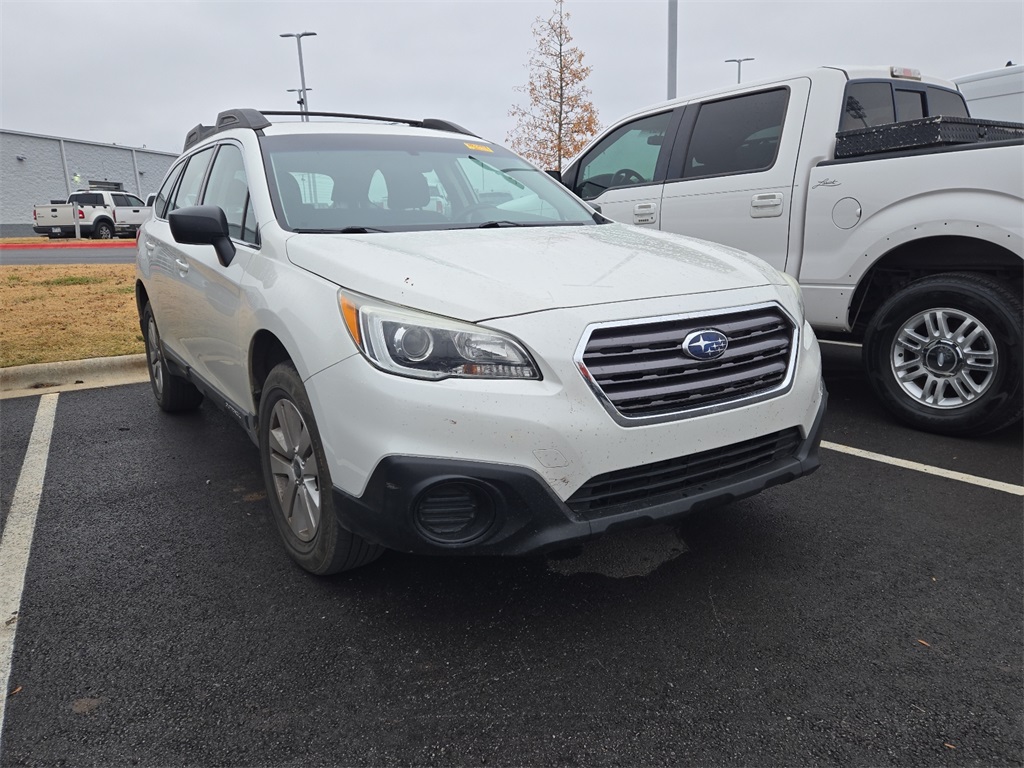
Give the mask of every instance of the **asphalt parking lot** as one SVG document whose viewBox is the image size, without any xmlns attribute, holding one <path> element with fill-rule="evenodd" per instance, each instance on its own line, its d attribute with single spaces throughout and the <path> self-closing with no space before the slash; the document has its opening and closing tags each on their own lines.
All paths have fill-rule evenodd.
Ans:
<svg viewBox="0 0 1024 768">
<path fill-rule="evenodd" d="M 290 564 L 266 510 L 256 448 L 233 422 L 209 406 L 182 418 L 160 413 L 145 383 L 0 401 L 0 513 L 5 530 L 37 415 L 52 408 L 53 429 L 18 616 L 0 616 L 0 628 L 16 629 L 0 755 L 0 765 L 403 765 L 998 766 L 1024 763 L 1022 450 L 1021 429 L 964 441 L 913 432 L 890 421 L 869 396 L 853 348 L 827 345 L 825 359 L 830 398 L 822 468 L 812 476 L 724 508 L 692 515 L 677 526 L 611 537 L 557 556 L 517 559 L 436 559 L 393 554 L 350 574 L 318 580 Z"/>
</svg>

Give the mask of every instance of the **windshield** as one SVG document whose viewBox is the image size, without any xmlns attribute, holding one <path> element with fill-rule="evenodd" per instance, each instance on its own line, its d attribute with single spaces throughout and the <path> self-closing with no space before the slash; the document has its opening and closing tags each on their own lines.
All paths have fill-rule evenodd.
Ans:
<svg viewBox="0 0 1024 768">
<path fill-rule="evenodd" d="M 264 160 L 279 223 L 286 229 L 299 232 L 381 232 L 514 226 L 555 226 L 595 224 L 595 216 L 559 183 L 505 148 L 471 137 L 327 134 L 262 137 Z"/>
</svg>

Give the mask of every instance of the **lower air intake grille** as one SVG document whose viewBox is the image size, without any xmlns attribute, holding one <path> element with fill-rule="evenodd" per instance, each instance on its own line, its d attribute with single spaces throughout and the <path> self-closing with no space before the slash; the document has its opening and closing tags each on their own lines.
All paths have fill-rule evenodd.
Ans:
<svg viewBox="0 0 1024 768">
<path fill-rule="evenodd" d="M 794 455 L 800 443 L 799 429 L 793 428 L 701 453 L 604 474 L 591 479 L 572 495 L 567 503 L 574 512 L 587 520 L 652 506 L 660 502 L 682 497 L 694 492 L 703 492 L 725 484 L 747 471 Z"/>
</svg>

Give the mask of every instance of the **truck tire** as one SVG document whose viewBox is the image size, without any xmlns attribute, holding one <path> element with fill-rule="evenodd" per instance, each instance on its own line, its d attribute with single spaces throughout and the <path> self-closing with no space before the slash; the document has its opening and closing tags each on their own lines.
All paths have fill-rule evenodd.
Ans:
<svg viewBox="0 0 1024 768">
<path fill-rule="evenodd" d="M 167 366 L 159 334 L 151 306 L 148 302 L 143 310 L 142 327 L 147 361 L 152 389 L 158 406 L 166 412 L 178 412 L 195 410 L 202 403 L 204 396 L 191 382 L 172 373 Z"/>
<path fill-rule="evenodd" d="M 1020 420 L 1024 406 L 1022 391 L 1022 327 L 1024 320 L 1021 297 L 991 277 L 973 273 L 947 273 L 922 278 L 907 285 L 882 305 L 867 328 L 863 348 L 864 362 L 872 388 L 881 401 L 896 417 L 918 429 L 953 436 L 979 436 L 1011 425 Z"/>
<path fill-rule="evenodd" d="M 286 361 L 276 366 L 269 374 L 264 385 L 259 407 L 258 438 L 263 473 L 271 512 L 287 552 L 302 568 L 316 575 L 328 575 L 355 568 L 376 560 L 384 550 L 344 528 L 337 516 L 330 473 L 310 403 L 301 379 L 291 363 Z"/>
<path fill-rule="evenodd" d="M 94 223 L 93 238 L 96 239 L 108 240 L 114 238 L 114 228 L 112 223 L 102 218 Z"/>
</svg>

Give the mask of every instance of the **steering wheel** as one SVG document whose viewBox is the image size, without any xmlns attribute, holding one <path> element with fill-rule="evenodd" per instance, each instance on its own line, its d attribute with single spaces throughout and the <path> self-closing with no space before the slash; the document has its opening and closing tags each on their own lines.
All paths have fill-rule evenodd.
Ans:
<svg viewBox="0 0 1024 768">
<path fill-rule="evenodd" d="M 491 204 L 486 202 L 479 202 L 477 203 L 468 205 L 460 211 L 457 215 L 453 217 L 453 220 L 459 222 L 470 222 L 472 214 L 478 211 L 495 207 Z"/>
<path fill-rule="evenodd" d="M 612 187 L 644 183 L 647 181 L 641 174 L 634 170 L 629 168 L 624 168 L 614 172 L 609 186 Z"/>
</svg>

